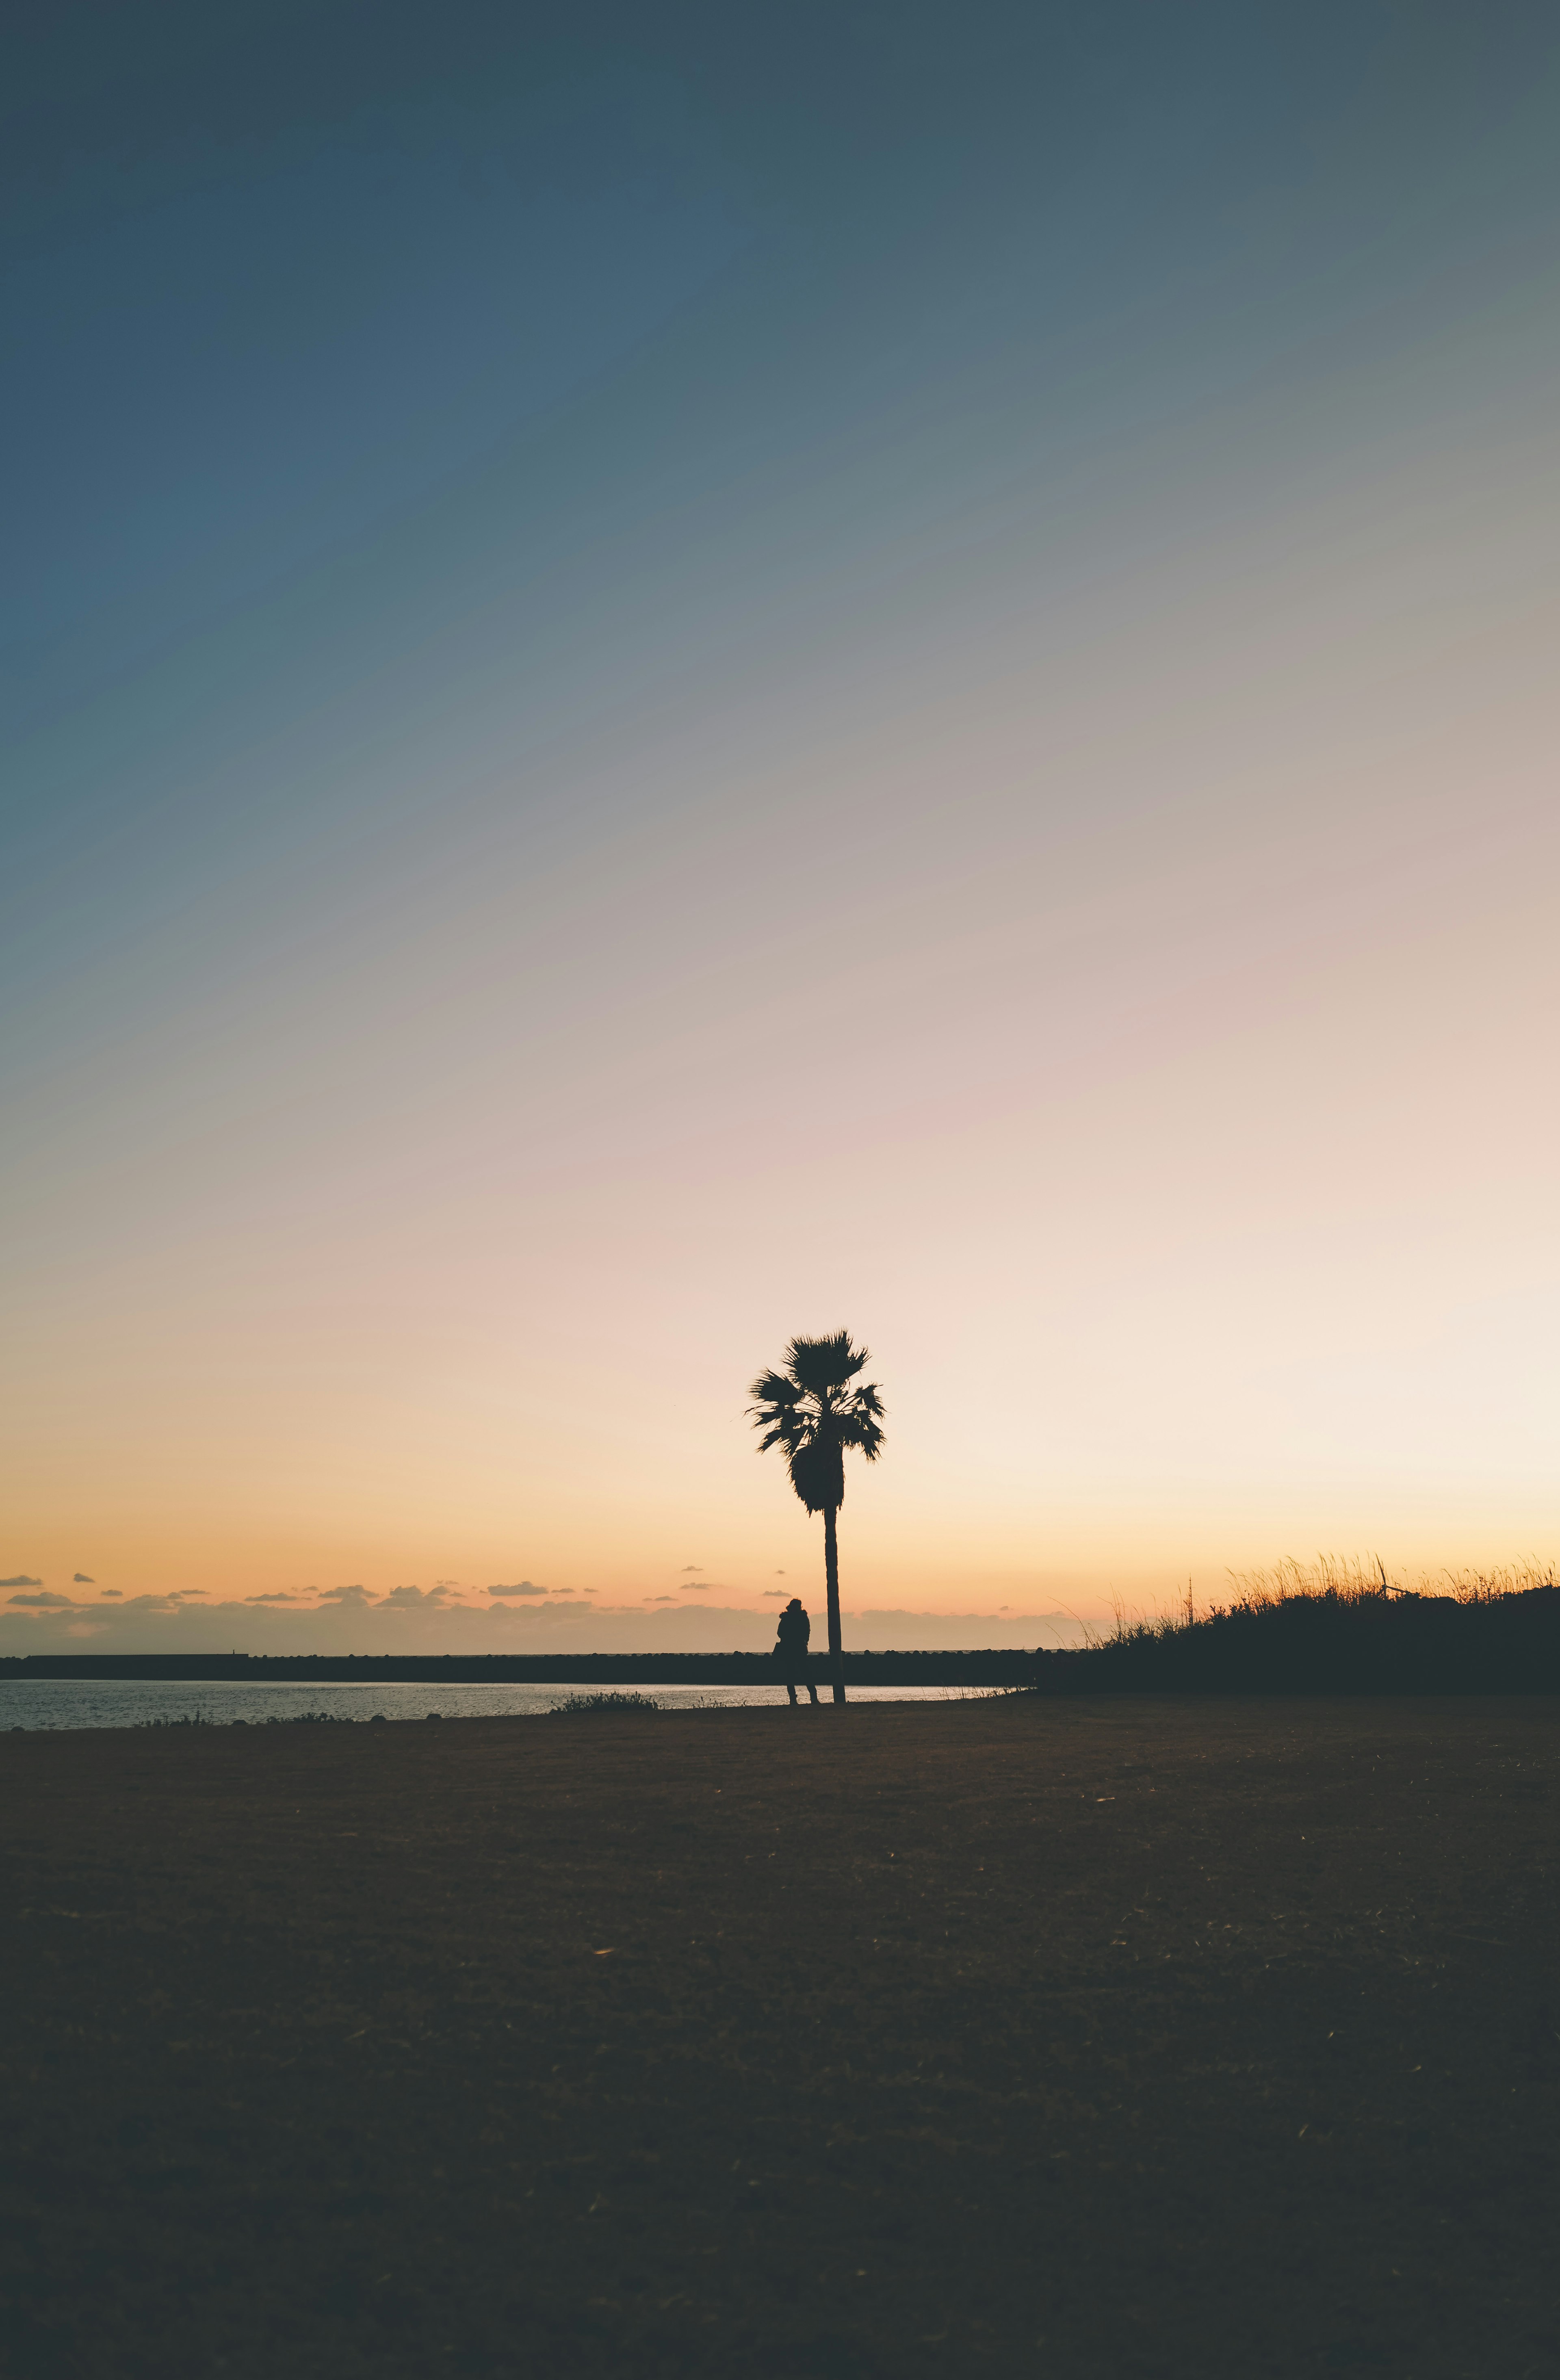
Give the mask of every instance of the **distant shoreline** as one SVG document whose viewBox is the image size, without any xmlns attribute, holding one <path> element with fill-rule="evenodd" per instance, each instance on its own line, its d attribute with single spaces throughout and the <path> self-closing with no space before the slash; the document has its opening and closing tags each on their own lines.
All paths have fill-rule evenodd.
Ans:
<svg viewBox="0 0 1560 2380">
<path fill-rule="evenodd" d="M 842 1657 L 846 1686 L 1022 1689 L 1046 1694 L 1437 1694 L 1560 1692 L 1560 1585 L 1551 1576 L 1529 1587 L 1477 1585 L 1466 1594 L 1430 1596 L 1351 1579 L 1318 1591 L 1259 1590 L 1202 1617 L 1120 1623 L 1114 1634 L 1077 1649 L 861 1650 Z M 763 1686 L 781 1680 L 771 1653 L 678 1651 L 458 1655 L 254 1655 L 212 1651 L 178 1654 L 42 1653 L 0 1659 L 0 1684 L 54 1679 L 175 1682 L 263 1682 L 635 1686 Z M 815 1645 L 809 1666 L 819 1685 L 832 1670 L 826 1650 Z"/>
<path fill-rule="evenodd" d="M 758 1685 L 782 1682 L 769 1654 L 658 1653 L 550 1655 L 254 1655 L 216 1653 L 35 1655 L 0 1658 L 0 1684 L 54 1679 L 86 1681 L 130 1680 L 183 1683 L 238 1682 L 593 1684 Z M 852 1652 L 843 1656 L 846 1684 L 998 1687 L 1038 1684 L 1055 1653 L 994 1649 L 970 1652 L 925 1651 Z M 820 1685 L 825 1679 L 826 1658 L 818 1657 L 812 1665 Z"/>
</svg>

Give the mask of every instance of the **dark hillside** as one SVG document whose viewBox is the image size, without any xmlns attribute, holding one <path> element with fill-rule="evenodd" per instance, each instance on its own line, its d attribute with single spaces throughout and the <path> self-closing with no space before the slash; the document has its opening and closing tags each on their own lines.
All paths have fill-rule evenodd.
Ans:
<svg viewBox="0 0 1560 2380">
<path fill-rule="evenodd" d="M 1040 1656 L 1039 1690 L 1057 1692 L 1169 1692 L 1301 1694 L 1546 1693 L 1560 1690 L 1560 1585 L 1547 1580 L 1513 1590 L 1437 1595 L 1349 1580 L 1296 1591 L 1257 1589 L 1201 1619 L 1122 1624 L 1111 1637 L 1080 1651 Z"/>
</svg>

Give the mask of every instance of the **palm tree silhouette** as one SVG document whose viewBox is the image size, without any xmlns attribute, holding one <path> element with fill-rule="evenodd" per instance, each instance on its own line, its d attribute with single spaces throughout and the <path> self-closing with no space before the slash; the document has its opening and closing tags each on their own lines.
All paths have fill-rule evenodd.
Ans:
<svg viewBox="0 0 1560 2380">
<path fill-rule="evenodd" d="M 784 1371 L 767 1370 L 750 1384 L 754 1426 L 765 1432 L 759 1451 L 783 1446 L 793 1489 L 808 1512 L 824 1516 L 828 1637 L 835 1704 L 845 1703 L 838 1575 L 837 1513 L 844 1494 L 843 1451 L 852 1447 L 874 1462 L 885 1440 L 880 1423 L 884 1409 L 877 1385 L 856 1381 L 869 1358 L 868 1351 L 853 1349 L 847 1330 L 823 1337 L 794 1336 L 785 1350 Z"/>
</svg>

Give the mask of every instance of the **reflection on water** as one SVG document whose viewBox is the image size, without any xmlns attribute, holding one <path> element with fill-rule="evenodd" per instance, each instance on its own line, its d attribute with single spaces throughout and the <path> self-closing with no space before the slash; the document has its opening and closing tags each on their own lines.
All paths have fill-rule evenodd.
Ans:
<svg viewBox="0 0 1560 2380">
<path fill-rule="evenodd" d="M 584 1690 L 578 1684 L 398 1682 L 260 1683 L 55 1679 L 0 1682 L 0 1730 L 117 1728 L 200 1718 L 215 1724 L 262 1724 L 324 1711 L 334 1718 L 368 1721 L 377 1713 L 389 1721 L 423 1721 L 431 1711 L 445 1718 L 540 1715 Z M 624 1687 L 639 1692 L 667 1710 L 786 1704 L 785 1685 L 676 1687 L 652 1684 L 634 1688 L 630 1680 Z M 848 1689 L 853 1702 L 961 1699 L 973 1689 L 880 1686 Z"/>
</svg>

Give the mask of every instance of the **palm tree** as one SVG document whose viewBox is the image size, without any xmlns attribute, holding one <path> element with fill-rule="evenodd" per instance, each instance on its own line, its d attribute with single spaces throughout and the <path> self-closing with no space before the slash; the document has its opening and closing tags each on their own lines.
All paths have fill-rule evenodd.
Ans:
<svg viewBox="0 0 1560 2380">
<path fill-rule="evenodd" d="M 823 1338 L 794 1337 L 786 1347 L 783 1371 L 767 1370 L 750 1384 L 754 1427 L 764 1431 L 759 1451 L 779 1444 L 784 1448 L 792 1487 L 807 1511 L 824 1516 L 828 1637 L 835 1704 L 844 1703 L 836 1521 L 844 1492 L 843 1451 L 852 1447 L 874 1462 L 885 1440 L 880 1423 L 884 1409 L 877 1386 L 856 1382 L 869 1358 L 868 1351 L 853 1349 L 847 1330 Z"/>
</svg>

